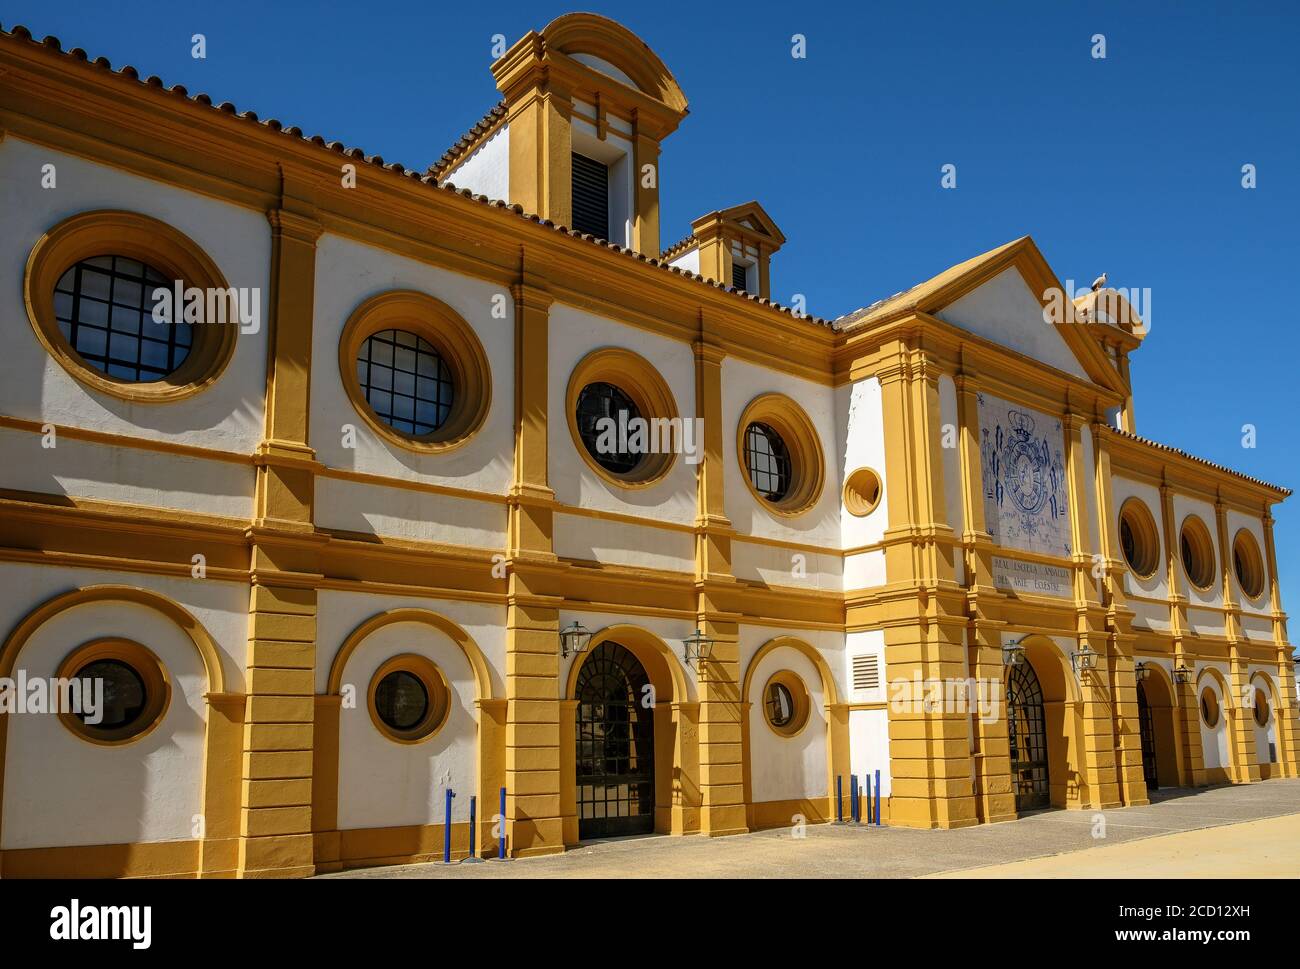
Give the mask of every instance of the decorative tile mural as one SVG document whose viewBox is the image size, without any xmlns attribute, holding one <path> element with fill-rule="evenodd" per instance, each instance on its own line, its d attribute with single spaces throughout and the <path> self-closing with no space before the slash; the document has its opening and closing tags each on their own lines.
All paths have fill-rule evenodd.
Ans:
<svg viewBox="0 0 1300 969">
<path fill-rule="evenodd" d="M 1060 420 L 986 394 L 978 394 L 982 469 L 986 525 L 996 544 L 1026 551 L 1068 557 L 1072 551 L 1063 452 L 1063 432 Z"/>
</svg>

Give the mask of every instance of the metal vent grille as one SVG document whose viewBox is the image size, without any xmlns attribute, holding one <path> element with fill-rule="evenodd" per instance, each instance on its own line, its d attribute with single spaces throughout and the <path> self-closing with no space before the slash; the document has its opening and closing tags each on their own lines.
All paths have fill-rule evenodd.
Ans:
<svg viewBox="0 0 1300 969">
<path fill-rule="evenodd" d="M 734 288 L 742 290 L 747 290 L 747 266 L 733 260 L 732 267 L 732 284 Z"/>
<path fill-rule="evenodd" d="M 868 690 L 878 688 L 880 684 L 879 673 L 879 657 L 874 654 L 865 654 L 852 657 L 852 684 L 854 690 Z"/>
<path fill-rule="evenodd" d="M 608 168 L 600 162 L 575 152 L 572 156 L 572 202 L 573 212 L 572 227 L 580 232 L 590 234 L 600 239 L 608 239 L 609 231 L 608 182 L 609 177 Z"/>
</svg>

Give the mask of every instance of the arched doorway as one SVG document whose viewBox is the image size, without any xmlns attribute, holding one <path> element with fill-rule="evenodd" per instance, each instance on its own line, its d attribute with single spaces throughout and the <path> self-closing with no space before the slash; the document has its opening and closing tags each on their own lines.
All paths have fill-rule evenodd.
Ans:
<svg viewBox="0 0 1300 969">
<path fill-rule="evenodd" d="M 1043 692 L 1034 668 L 1026 659 L 1010 668 L 1007 685 L 1007 717 L 1012 781 L 1017 812 L 1050 806 L 1050 794 Z"/>
<path fill-rule="evenodd" d="M 1137 688 L 1139 727 L 1144 778 L 1148 790 L 1156 790 L 1159 786 L 1159 776 L 1157 748 L 1153 718 L 1144 683 L 1139 682 Z"/>
<path fill-rule="evenodd" d="M 576 709 L 576 760 L 579 839 L 650 833 L 655 829 L 654 704 L 647 701 L 648 674 L 631 650 L 607 640 L 594 647 L 579 670 L 575 691 Z"/>
</svg>

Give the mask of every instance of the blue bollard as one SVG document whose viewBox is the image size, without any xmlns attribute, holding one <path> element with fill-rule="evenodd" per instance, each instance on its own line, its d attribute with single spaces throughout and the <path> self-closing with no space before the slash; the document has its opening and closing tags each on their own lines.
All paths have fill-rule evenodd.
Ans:
<svg viewBox="0 0 1300 969">
<path fill-rule="evenodd" d="M 881 808 L 881 792 L 880 769 L 875 770 L 875 782 L 876 790 L 875 809 L 874 813 L 876 826 L 881 826 L 881 818 L 880 814 Z"/>
<path fill-rule="evenodd" d="M 872 797 L 871 774 L 869 770 L 864 776 L 865 790 L 865 796 L 867 804 L 867 824 L 871 824 L 873 819 L 872 802 Z"/>
<path fill-rule="evenodd" d="M 860 803 L 858 791 L 858 786 L 856 774 L 852 774 L 850 778 L 850 815 L 852 823 L 857 824 L 860 819 Z"/>
<path fill-rule="evenodd" d="M 499 837 L 498 860 L 506 860 L 506 790 L 504 786 L 500 788 L 500 824 Z"/>
<path fill-rule="evenodd" d="M 476 831 L 477 823 L 476 796 L 471 795 L 470 802 L 469 845 L 468 859 L 477 859 L 477 840 Z"/>
<path fill-rule="evenodd" d="M 842 778 L 842 775 L 836 775 L 836 823 L 843 824 Z"/>
<path fill-rule="evenodd" d="M 451 859 L 452 804 L 455 793 L 449 786 L 446 791 L 445 802 L 444 847 L 444 863 L 450 864 Z"/>
</svg>

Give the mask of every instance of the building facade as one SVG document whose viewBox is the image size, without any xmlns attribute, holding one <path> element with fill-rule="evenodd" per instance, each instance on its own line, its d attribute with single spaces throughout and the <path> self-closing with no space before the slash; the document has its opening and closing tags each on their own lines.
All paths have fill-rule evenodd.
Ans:
<svg viewBox="0 0 1300 969">
<path fill-rule="evenodd" d="M 7 337 L 0 378 L 0 702 L 0 876 L 287 876 L 440 857 L 449 789 L 454 850 L 544 855 L 595 837 L 635 832 L 716 835 L 832 819 L 853 778 L 877 777 L 887 824 L 942 828 L 1005 820 L 1040 806 L 1092 809 L 1146 803 L 1150 787 L 1243 783 L 1299 773 L 1295 673 L 1279 594 L 1271 508 L 1290 492 L 1137 436 L 1128 364 L 1144 328 L 1120 293 L 1103 288 L 1072 299 L 1027 236 L 846 317 L 825 321 L 772 302 L 769 264 L 786 239 L 757 201 L 702 215 L 683 242 L 661 246 L 659 149 L 688 111 L 668 67 L 623 26 L 576 13 L 527 34 L 491 66 L 503 100 L 426 173 L 374 157 L 13 29 L 0 36 L 0 277 Z M 101 713 L 53 708 L 58 682 L 103 684 Z M 34 683 L 49 683 L 50 711 L 36 711 Z"/>
</svg>

